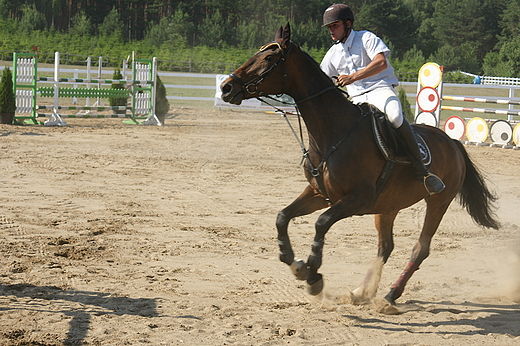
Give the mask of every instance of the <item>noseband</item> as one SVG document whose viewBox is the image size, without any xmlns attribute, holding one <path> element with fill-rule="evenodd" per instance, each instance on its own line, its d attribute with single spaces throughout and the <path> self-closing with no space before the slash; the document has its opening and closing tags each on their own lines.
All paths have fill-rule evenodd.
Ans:
<svg viewBox="0 0 520 346">
<path fill-rule="evenodd" d="M 260 96 L 266 96 L 268 95 L 258 90 L 258 86 L 267 79 L 272 72 L 279 66 L 285 62 L 287 57 L 293 49 L 294 43 L 290 41 L 290 46 L 286 53 L 278 41 L 274 41 L 267 44 L 260 48 L 259 52 L 265 51 L 270 47 L 275 44 L 281 49 L 284 54 L 280 59 L 256 77 L 249 81 L 245 82 L 239 77 L 236 74 L 232 73 L 229 75 L 242 86 L 242 90 L 246 93 L 251 94 L 258 92 Z M 281 94 L 285 93 L 284 92 L 287 75 L 284 70 L 284 83 Z"/>
</svg>

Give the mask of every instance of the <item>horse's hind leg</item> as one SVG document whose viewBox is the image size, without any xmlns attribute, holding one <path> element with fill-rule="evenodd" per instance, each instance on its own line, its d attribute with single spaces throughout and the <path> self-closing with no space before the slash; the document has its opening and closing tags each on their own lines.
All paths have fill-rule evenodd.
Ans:
<svg viewBox="0 0 520 346">
<path fill-rule="evenodd" d="M 437 229 L 451 201 L 445 202 L 439 205 L 436 205 L 439 200 L 440 195 L 434 195 L 427 198 L 427 206 L 425 219 L 419 240 L 414 246 L 410 260 L 406 268 L 391 288 L 390 292 L 384 297 L 390 304 L 395 304 L 395 300 L 401 296 L 408 281 L 416 270 L 418 270 L 423 261 L 429 256 L 431 240 Z"/>
<path fill-rule="evenodd" d="M 376 294 L 380 280 L 383 266 L 387 261 L 394 247 L 393 236 L 393 229 L 394 221 L 400 210 L 397 210 L 390 213 L 375 215 L 375 225 L 378 232 L 378 251 L 376 259 L 358 288 L 355 289 L 349 297 L 344 298 L 355 304 L 360 304 L 365 303 L 373 299 Z"/>
<path fill-rule="evenodd" d="M 317 194 L 311 186 L 308 186 L 301 195 L 288 206 L 279 212 L 276 222 L 276 225 L 278 233 L 278 240 L 280 251 L 280 260 L 291 266 L 292 273 L 300 280 L 305 280 L 307 275 L 307 264 L 302 261 L 294 261 L 295 257 L 290 242 L 288 231 L 288 225 L 291 219 L 295 217 L 309 214 L 317 210 L 327 207 L 327 202 L 321 195 Z"/>
</svg>

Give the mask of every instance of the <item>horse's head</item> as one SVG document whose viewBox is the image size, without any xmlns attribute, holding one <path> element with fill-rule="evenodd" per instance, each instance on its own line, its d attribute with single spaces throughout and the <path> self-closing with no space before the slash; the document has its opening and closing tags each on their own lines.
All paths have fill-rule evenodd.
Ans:
<svg viewBox="0 0 520 346">
<path fill-rule="evenodd" d="M 245 99 L 253 98 L 265 95 L 280 94 L 284 93 L 284 88 L 287 77 L 285 63 L 287 57 L 294 45 L 290 39 L 290 27 L 288 23 L 285 28 L 280 27 L 275 37 L 275 41 L 269 43 L 265 45 L 252 57 L 244 64 L 236 70 L 221 84 L 222 98 L 225 102 L 239 105 Z"/>
</svg>

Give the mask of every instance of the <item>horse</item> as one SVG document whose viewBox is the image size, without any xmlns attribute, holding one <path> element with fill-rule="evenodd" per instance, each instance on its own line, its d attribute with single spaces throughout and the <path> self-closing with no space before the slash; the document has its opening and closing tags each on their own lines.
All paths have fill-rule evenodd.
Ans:
<svg viewBox="0 0 520 346">
<path fill-rule="evenodd" d="M 322 264 L 325 236 L 332 225 L 342 219 L 357 215 L 373 214 L 378 235 L 378 248 L 376 260 L 359 286 L 350 293 L 350 302 L 357 303 L 371 301 L 374 297 L 380 280 L 382 268 L 394 249 L 393 232 L 394 221 L 400 210 L 407 208 L 422 200 L 427 204 L 423 226 L 418 240 L 414 246 L 408 264 L 383 301 L 390 307 L 395 307 L 396 301 L 402 294 L 409 279 L 429 255 L 431 241 L 452 200 L 457 196 L 475 223 L 484 227 L 498 229 L 500 225 L 494 213 L 494 206 L 497 196 L 487 188 L 484 176 L 474 164 L 461 143 L 452 139 L 436 127 L 413 124 L 414 131 L 422 137 L 429 148 L 431 156 L 430 170 L 440 177 L 447 187 L 440 193 L 430 196 L 410 165 L 397 164 L 382 190 L 378 188 L 378 182 L 387 161 L 376 144 L 370 119 L 359 105 L 353 104 L 321 69 L 316 61 L 290 39 L 290 23 L 278 30 L 274 41 L 266 44 L 246 62 L 221 83 L 222 99 L 226 102 L 238 105 L 245 99 L 281 94 L 287 94 L 294 99 L 308 133 L 308 148 L 304 152 L 303 170 L 308 184 L 302 193 L 290 204 L 278 213 L 276 224 L 280 260 L 288 265 L 298 280 L 306 280 L 308 292 L 312 295 L 319 295 L 324 288 L 323 277 L 318 271 Z M 288 232 L 288 224 L 292 218 L 309 214 L 324 208 L 329 208 L 316 219 L 314 236 L 307 262 L 295 258 Z"/>
</svg>

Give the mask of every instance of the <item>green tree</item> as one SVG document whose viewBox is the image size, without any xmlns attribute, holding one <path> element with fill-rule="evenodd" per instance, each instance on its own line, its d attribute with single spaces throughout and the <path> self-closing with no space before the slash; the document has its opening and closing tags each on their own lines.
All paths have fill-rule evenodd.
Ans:
<svg viewBox="0 0 520 346">
<path fill-rule="evenodd" d="M 209 14 L 205 19 L 201 27 L 200 26 L 199 36 L 200 44 L 205 45 L 211 47 L 219 47 L 219 48 L 227 46 L 229 40 L 231 35 L 231 27 L 225 18 L 224 18 L 219 10 L 216 10 L 214 14 Z"/>
<path fill-rule="evenodd" d="M 124 96 L 120 96 L 122 97 L 113 97 L 109 98 L 109 102 L 110 106 L 126 106 L 126 105 L 128 98 Z M 114 69 L 113 79 L 116 80 L 122 80 L 123 78 L 119 68 Z M 124 90 L 124 85 L 122 84 L 112 84 L 110 89 L 117 90 Z M 116 110 L 115 113 L 120 114 L 125 114 L 127 110 Z"/>
<path fill-rule="evenodd" d="M 357 15 L 354 24 L 355 30 L 369 30 L 385 40 L 387 44 L 391 41 L 395 48 L 394 56 L 400 56 L 413 47 L 413 39 L 417 29 L 414 23 L 411 10 L 405 4 L 402 0 L 381 0 L 379 1 L 370 1 L 364 4 Z"/>
<path fill-rule="evenodd" d="M 399 86 L 398 97 L 401 103 L 405 119 L 410 123 L 414 123 L 414 115 L 411 109 L 411 106 L 408 100 L 405 89 Z"/>
<path fill-rule="evenodd" d="M 156 89 L 156 102 L 155 113 L 160 122 L 164 124 L 166 116 L 169 110 L 170 106 L 169 102 L 166 96 L 166 89 L 162 81 L 157 74 Z"/>
<path fill-rule="evenodd" d="M 120 17 L 120 16 L 115 6 L 108 14 L 105 18 L 103 22 L 99 27 L 99 34 L 106 36 L 123 37 L 123 32 L 124 24 Z"/>
<path fill-rule="evenodd" d="M 0 112 L 5 113 L 14 113 L 16 109 L 15 98 L 13 91 L 12 73 L 9 67 L 6 67 L 2 73 L 2 78 L 0 82 Z"/>
<path fill-rule="evenodd" d="M 458 1 L 446 0 L 437 0 L 435 4 L 434 21 L 435 25 L 434 30 L 434 36 L 439 42 L 441 47 L 445 46 L 458 47 L 465 43 L 470 43 L 475 47 L 474 52 L 479 63 L 481 63 L 485 55 L 488 51 L 492 50 L 496 42 L 496 37 L 498 33 L 498 19 L 496 13 L 500 11 L 499 2 L 490 0 L 462 0 Z"/>
<path fill-rule="evenodd" d="M 46 23 L 44 15 L 38 11 L 35 4 L 29 5 L 26 4 L 21 7 L 22 14 L 23 13 L 22 17 L 20 21 L 20 29 L 24 32 L 30 32 L 36 30 L 45 30 Z"/>
<path fill-rule="evenodd" d="M 477 47 L 471 43 L 463 43 L 459 46 L 455 47 L 450 45 L 446 45 L 440 48 L 429 60 L 435 61 L 437 63 L 444 66 L 446 70 L 450 71 L 455 70 L 460 70 L 467 72 L 478 74 L 480 71 L 480 66 L 476 53 Z"/>
<path fill-rule="evenodd" d="M 70 31 L 70 34 L 79 36 L 81 37 L 90 36 L 93 31 L 92 24 L 90 20 L 87 15 L 83 12 L 78 12 L 74 17 L 73 21 L 73 25 Z"/>
</svg>

